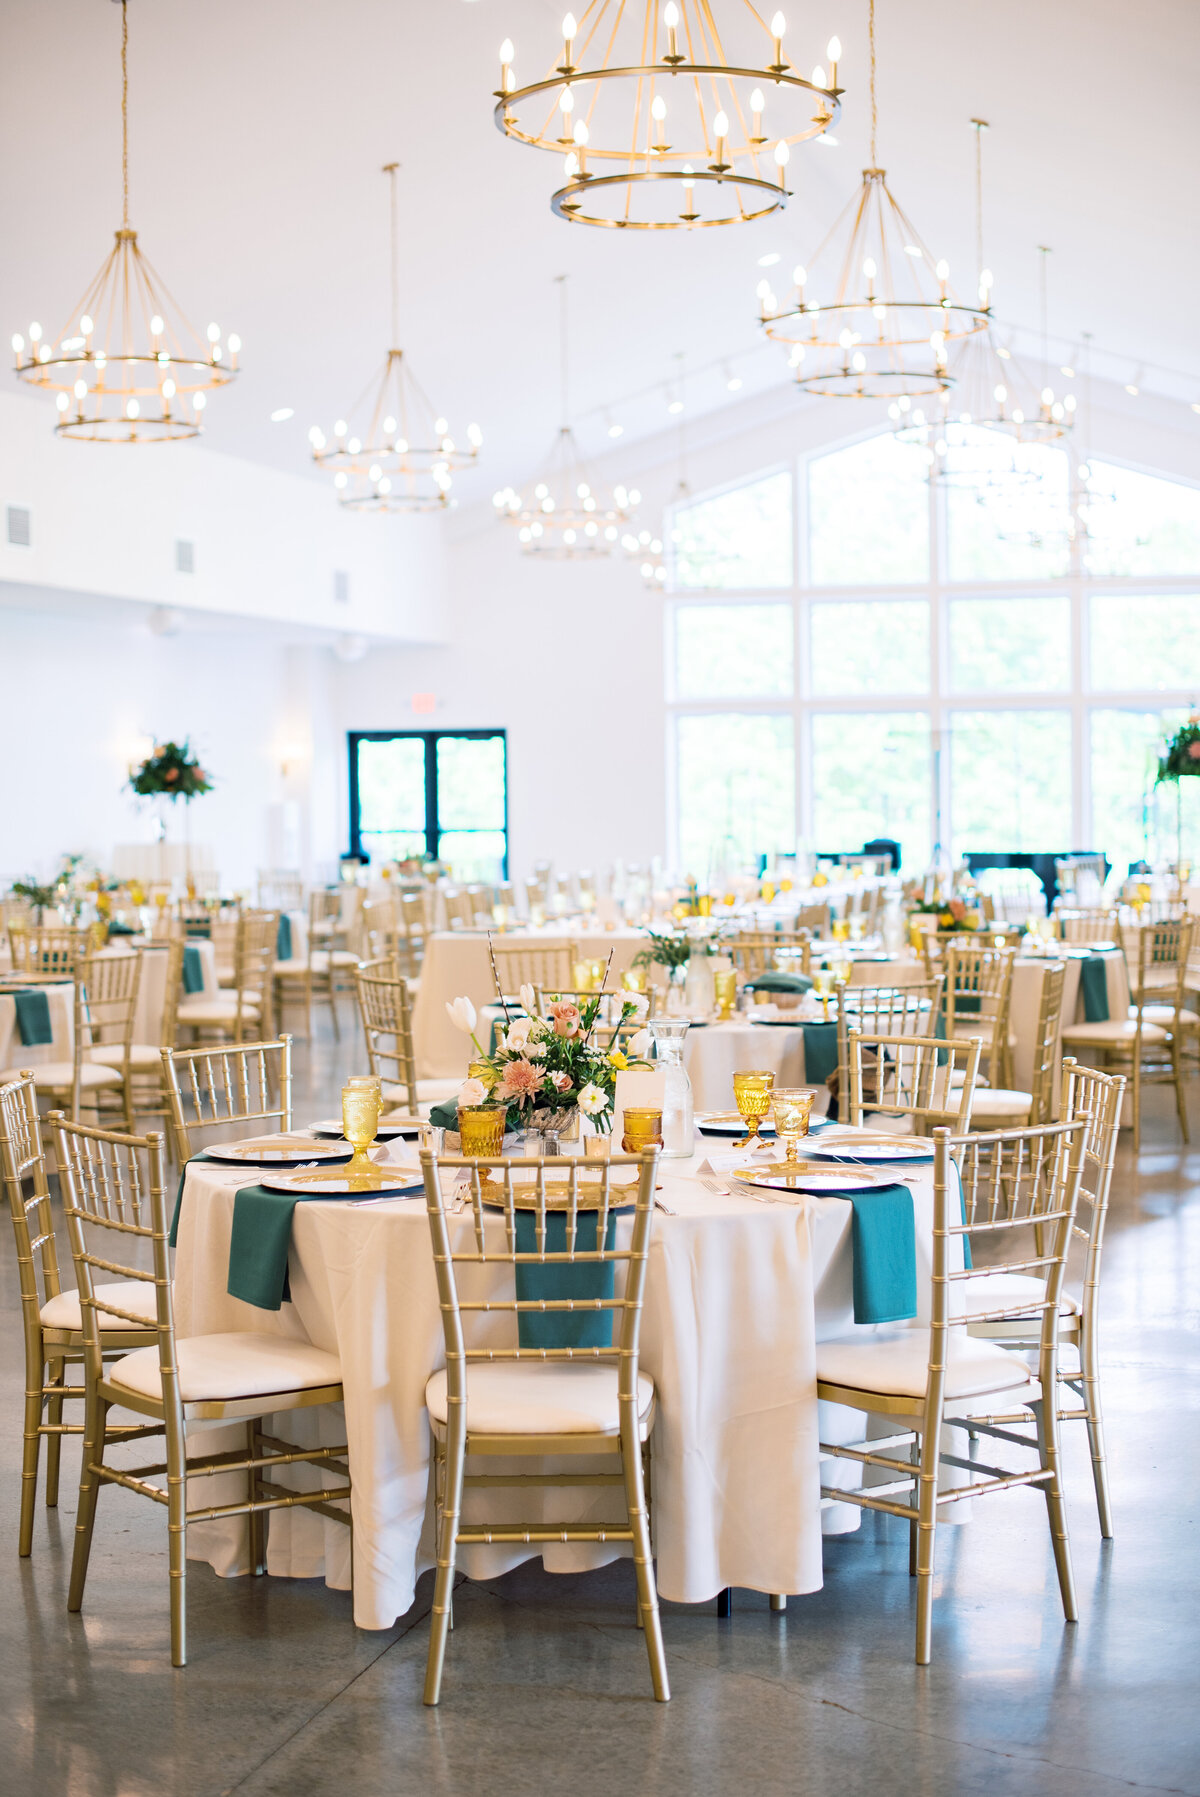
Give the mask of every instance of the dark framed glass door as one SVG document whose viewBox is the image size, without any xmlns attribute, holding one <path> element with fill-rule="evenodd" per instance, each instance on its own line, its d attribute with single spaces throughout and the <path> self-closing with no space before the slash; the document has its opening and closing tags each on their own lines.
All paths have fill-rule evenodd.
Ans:
<svg viewBox="0 0 1200 1797">
<path fill-rule="evenodd" d="M 508 838 L 506 733 L 502 730 L 349 732 L 350 853 L 376 862 L 428 854 L 449 864 L 459 879 L 493 881 L 507 878 Z"/>
</svg>

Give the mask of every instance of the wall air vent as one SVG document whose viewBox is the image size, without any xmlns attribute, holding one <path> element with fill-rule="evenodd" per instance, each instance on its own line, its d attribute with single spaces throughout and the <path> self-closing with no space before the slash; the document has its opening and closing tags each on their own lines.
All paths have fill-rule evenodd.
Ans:
<svg viewBox="0 0 1200 1797">
<path fill-rule="evenodd" d="M 10 545 L 24 547 L 31 547 L 31 512 L 27 507 L 7 506 L 7 540 Z"/>
<path fill-rule="evenodd" d="M 175 564 L 177 572 L 185 574 L 193 574 L 195 570 L 195 546 L 193 542 L 177 538 L 175 546 Z"/>
<path fill-rule="evenodd" d="M 348 604 L 350 595 L 349 590 L 349 573 L 344 570 L 333 570 L 333 594 L 334 602 L 340 604 Z"/>
</svg>

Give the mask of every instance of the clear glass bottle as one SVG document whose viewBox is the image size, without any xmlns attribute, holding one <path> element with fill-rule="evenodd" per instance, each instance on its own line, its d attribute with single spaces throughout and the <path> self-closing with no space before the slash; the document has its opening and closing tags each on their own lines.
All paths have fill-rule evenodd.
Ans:
<svg viewBox="0 0 1200 1797">
<path fill-rule="evenodd" d="M 651 1019 L 648 1026 L 654 1044 L 657 1066 L 664 1071 L 663 1128 L 663 1158 L 688 1158 L 694 1151 L 693 1096 L 689 1077 L 683 1062 L 683 1045 L 690 1024 L 684 1019 Z"/>
</svg>

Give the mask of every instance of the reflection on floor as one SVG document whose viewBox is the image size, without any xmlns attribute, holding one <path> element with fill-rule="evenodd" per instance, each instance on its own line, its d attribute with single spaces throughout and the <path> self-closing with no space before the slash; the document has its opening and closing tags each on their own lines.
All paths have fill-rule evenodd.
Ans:
<svg viewBox="0 0 1200 1797">
<path fill-rule="evenodd" d="M 1122 1144 L 1105 1269 L 1105 1372 L 1117 1537 L 1105 1548 L 1098 1539 L 1084 1437 L 1071 1430 L 1066 1464 L 1081 1622 L 1069 1631 L 1061 1621 L 1040 1496 L 1021 1490 L 977 1506 L 974 1521 L 940 1536 L 933 1667 L 916 1669 L 905 1526 L 879 1516 L 826 1548 L 826 1587 L 773 1616 L 763 1595 L 738 1592 L 733 1617 L 665 1605 L 673 1702 L 653 1705 L 627 1566 L 576 1578 L 549 1578 L 534 1564 L 493 1583 L 461 1588 L 440 1710 L 421 1708 L 429 1578 L 413 1611 L 387 1634 L 355 1631 L 348 1596 L 312 1582 L 219 1579 L 201 1565 L 189 1571 L 189 1668 L 173 1673 L 168 1661 L 165 1517 L 146 1503 L 112 1489 L 102 1496 L 84 1616 L 65 1614 L 78 1450 L 66 1446 L 59 1511 L 39 1510 L 33 1559 L 19 1562 L 16 1547 L 21 1417 L 20 1322 L 10 1236 L 0 1241 L 0 1673 L 0 1790 L 8 1797 L 264 1797 L 276 1794 L 529 1793 L 560 1789 L 667 1794 L 810 1792 L 1066 1797 L 1132 1790 L 1200 1793 L 1196 1502 L 1200 1389 L 1200 1146 L 1182 1150 L 1166 1090 L 1152 1090 L 1140 1166 Z M 343 1001 L 343 1041 L 297 1046 L 297 1117 L 317 1115 L 362 1057 Z"/>
</svg>

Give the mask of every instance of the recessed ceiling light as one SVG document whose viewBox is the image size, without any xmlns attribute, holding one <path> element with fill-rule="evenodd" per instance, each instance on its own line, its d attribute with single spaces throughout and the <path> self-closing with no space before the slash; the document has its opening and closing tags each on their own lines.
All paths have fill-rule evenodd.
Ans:
<svg viewBox="0 0 1200 1797">
<path fill-rule="evenodd" d="M 764 268 L 776 265 L 781 259 L 780 253 L 776 252 L 771 252 L 758 257 L 758 266 Z"/>
<path fill-rule="evenodd" d="M 675 398 L 668 406 L 668 412 L 673 415 L 681 413 L 684 409 L 683 401 Z"/>
<path fill-rule="evenodd" d="M 270 415 L 270 421 L 273 423 L 279 423 L 284 422 L 290 419 L 294 416 L 294 408 L 288 407 L 284 407 L 273 411 Z"/>
<path fill-rule="evenodd" d="M 743 382 L 741 377 L 733 376 L 727 380 L 727 389 L 732 392 L 738 391 L 742 388 Z M 1200 405 L 1195 409 L 1200 410 Z"/>
<path fill-rule="evenodd" d="M 623 425 L 617 423 L 609 424 L 608 431 L 609 438 L 619 438 L 623 433 Z"/>
<path fill-rule="evenodd" d="M 1066 378 L 1071 379 L 1075 378 L 1075 372 L 1074 368 L 1068 365 L 1062 365 L 1059 370 Z"/>
<path fill-rule="evenodd" d="M 1125 390 L 1130 396 L 1137 397 L 1139 394 L 1139 387 L 1134 383 L 1126 383 Z"/>
</svg>

